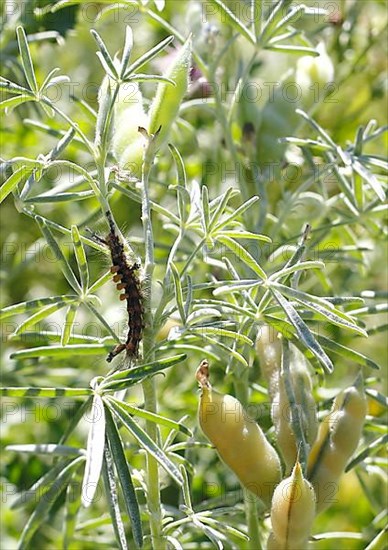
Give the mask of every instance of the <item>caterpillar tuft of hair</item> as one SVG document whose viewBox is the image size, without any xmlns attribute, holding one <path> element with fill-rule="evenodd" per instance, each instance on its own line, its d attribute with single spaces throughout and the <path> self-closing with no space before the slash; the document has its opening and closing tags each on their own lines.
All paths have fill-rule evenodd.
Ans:
<svg viewBox="0 0 388 550">
<path fill-rule="evenodd" d="M 115 230 L 115 225 L 111 216 L 110 212 L 105 212 L 111 229 L 106 239 L 98 239 L 109 247 L 111 255 L 112 265 L 110 269 L 115 283 L 118 290 L 124 290 L 124 293 L 120 295 L 120 300 L 126 300 L 128 319 L 128 335 L 125 343 L 118 344 L 109 354 L 107 358 L 107 362 L 111 362 L 117 355 L 126 350 L 127 357 L 134 358 L 138 358 L 139 346 L 142 338 L 144 326 L 144 315 L 141 286 L 137 272 L 141 268 L 137 262 L 130 265 L 124 251 L 124 246 Z"/>
</svg>

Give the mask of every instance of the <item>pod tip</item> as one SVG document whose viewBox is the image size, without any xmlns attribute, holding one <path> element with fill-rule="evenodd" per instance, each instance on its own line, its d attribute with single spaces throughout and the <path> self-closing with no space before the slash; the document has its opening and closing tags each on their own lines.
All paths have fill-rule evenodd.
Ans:
<svg viewBox="0 0 388 550">
<path fill-rule="evenodd" d="M 196 379 L 201 387 L 202 388 L 206 387 L 209 388 L 211 387 L 209 380 L 209 365 L 208 361 L 206 359 L 202 360 L 196 372 Z"/>
</svg>

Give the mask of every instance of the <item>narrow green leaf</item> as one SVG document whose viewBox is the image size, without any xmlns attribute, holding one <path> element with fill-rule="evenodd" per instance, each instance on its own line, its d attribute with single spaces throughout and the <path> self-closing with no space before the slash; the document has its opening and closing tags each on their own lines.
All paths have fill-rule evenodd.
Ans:
<svg viewBox="0 0 388 550">
<path fill-rule="evenodd" d="M 303 117 L 306 122 L 308 122 L 312 128 L 314 128 L 321 137 L 325 143 L 326 143 L 334 150 L 332 151 L 337 151 L 337 146 L 335 143 L 326 131 L 312 118 L 305 112 L 301 109 L 296 109 L 296 113 Z"/>
<path fill-rule="evenodd" d="M 125 79 L 152 59 L 161 51 L 167 47 L 174 39 L 174 36 L 169 36 L 163 40 L 136 60 L 127 70 L 125 74 L 124 79 Z"/>
<path fill-rule="evenodd" d="M 184 308 L 185 310 L 185 316 L 188 317 L 190 313 L 192 307 L 193 297 L 193 289 L 192 280 L 190 276 L 186 274 L 187 284 L 187 292 L 185 304 Z"/>
<path fill-rule="evenodd" d="M 96 53 L 106 73 L 114 80 L 119 80 L 119 75 L 117 69 L 112 59 L 104 42 L 98 33 L 94 28 L 90 32 L 96 41 L 100 50 L 101 51 Z"/>
<path fill-rule="evenodd" d="M 144 419 L 164 426 L 168 428 L 185 434 L 191 437 L 193 436 L 192 432 L 187 427 L 182 424 L 169 419 L 158 414 L 147 411 L 148 410 L 141 409 L 128 403 L 120 401 L 110 396 L 103 399 L 107 402 L 116 401 L 118 404 L 120 406 L 128 412 L 128 414 L 137 416 Z"/>
<path fill-rule="evenodd" d="M 248 231 L 238 231 L 228 230 L 221 233 L 224 235 L 230 237 L 234 239 L 239 238 L 243 239 L 256 240 L 263 241 L 268 243 L 272 242 L 271 238 L 265 235 L 253 233 Z"/>
<path fill-rule="evenodd" d="M 366 388 L 365 393 L 370 397 L 376 401 L 385 408 L 388 408 L 388 397 L 382 394 L 373 388 Z"/>
<path fill-rule="evenodd" d="M 180 354 L 175 356 L 146 364 L 139 367 L 136 367 L 120 371 L 106 377 L 104 381 L 102 382 L 101 387 L 105 389 L 112 389 L 116 390 L 124 388 L 142 381 L 146 377 L 154 374 L 172 366 L 186 359 L 186 354 Z"/>
<path fill-rule="evenodd" d="M 238 259 L 243 262 L 263 280 L 267 279 L 266 273 L 264 271 L 249 252 L 244 248 L 235 240 L 226 236 L 221 235 L 217 236 L 217 240 L 226 246 L 235 254 Z"/>
<path fill-rule="evenodd" d="M 50 346 L 42 346 L 19 351 L 15 352 L 10 355 L 10 359 L 27 359 L 35 357 L 54 357 L 58 359 L 62 359 L 69 358 L 75 355 L 100 355 L 110 350 L 111 346 L 110 344 L 70 344 L 65 347 L 56 345 Z"/>
<path fill-rule="evenodd" d="M 0 396 L 9 397 L 17 397 L 37 399 L 38 398 L 50 398 L 67 397 L 72 398 L 90 396 L 93 391 L 89 388 L 71 388 L 63 387 L 53 388 L 31 387 L 0 387 Z"/>
<path fill-rule="evenodd" d="M 283 53 L 302 55 L 319 56 L 319 52 L 313 48 L 305 46 L 298 46 L 289 44 L 287 45 L 273 44 L 275 45 L 267 44 L 266 49 L 273 51 L 279 51 Z"/>
<path fill-rule="evenodd" d="M 40 226 L 41 230 L 46 239 L 48 244 L 52 250 L 56 258 L 60 264 L 62 272 L 70 285 L 76 292 L 78 294 L 83 293 L 76 277 L 67 260 L 63 254 L 57 242 L 48 226 L 43 218 L 36 216 L 36 220 Z"/>
<path fill-rule="evenodd" d="M 229 8 L 228 6 L 224 4 L 221 0 L 211 0 L 211 2 L 217 6 L 220 11 L 220 16 L 223 22 L 229 25 L 239 34 L 243 36 L 252 44 L 256 44 L 256 37 Z"/>
<path fill-rule="evenodd" d="M 353 169 L 361 178 L 367 182 L 380 200 L 381 201 L 385 201 L 385 193 L 383 188 L 376 176 L 361 164 L 358 160 L 354 159 L 352 165 Z"/>
<path fill-rule="evenodd" d="M 59 193 L 55 195 L 51 195 L 47 194 L 37 195 L 24 200 L 24 203 L 29 204 L 42 204 L 53 203 L 70 202 L 84 200 L 95 197 L 95 193 L 92 191 L 78 191 L 80 192 L 68 193 Z"/>
<path fill-rule="evenodd" d="M 294 299 L 309 309 L 316 312 L 335 325 L 345 328 L 361 335 L 367 338 L 367 332 L 362 328 L 357 326 L 354 319 L 345 313 L 342 312 L 336 308 L 331 304 L 323 299 L 318 298 L 298 290 L 290 288 L 278 283 L 276 286 L 282 294 L 289 298 Z"/>
<path fill-rule="evenodd" d="M 240 344 L 246 344 L 253 347 L 253 343 L 252 340 L 243 334 L 229 330 L 216 326 L 201 325 L 203 326 L 196 327 L 194 326 L 190 327 L 190 332 L 202 336 L 206 335 L 206 336 L 210 335 L 219 337 L 220 339 L 225 338 L 231 338 L 232 340 L 239 341 Z"/>
<path fill-rule="evenodd" d="M 130 472 L 124 450 L 124 446 L 117 427 L 111 414 L 109 405 L 106 402 L 107 408 L 106 412 L 107 424 L 107 439 L 112 456 L 115 463 L 117 473 L 120 480 L 120 484 L 122 491 L 126 508 L 131 521 L 134 540 L 137 548 L 143 547 L 143 537 L 141 520 L 139 507 Z"/>
<path fill-rule="evenodd" d="M 357 454 L 348 464 L 345 469 L 345 472 L 348 472 L 358 464 L 368 457 L 378 452 L 380 449 L 384 451 L 386 447 L 388 440 L 388 434 L 384 434 L 372 442 L 369 442 L 367 446 L 362 449 L 362 451 Z"/>
<path fill-rule="evenodd" d="M 138 74 L 138 73 L 128 77 L 125 81 L 126 82 L 155 82 L 166 83 L 174 87 L 177 84 L 172 79 L 164 76 L 158 75 L 142 74 Z"/>
<path fill-rule="evenodd" d="M 61 341 L 61 346 L 66 346 L 69 342 L 73 329 L 75 319 L 78 308 L 78 305 L 70 305 L 67 311 L 64 324 L 62 328 Z"/>
<path fill-rule="evenodd" d="M 161 448 L 159 448 L 143 429 L 138 425 L 118 402 L 114 401 L 110 401 L 111 407 L 116 417 L 121 421 L 124 426 L 133 436 L 138 442 L 142 448 L 153 456 L 165 470 L 179 485 L 183 485 L 183 479 L 178 469 L 172 461 L 168 457 Z"/>
<path fill-rule="evenodd" d="M 219 223 L 218 223 L 216 227 L 217 231 L 228 225 L 233 221 L 240 217 L 250 208 L 257 202 L 259 201 L 259 196 L 253 196 L 238 208 L 234 210 L 232 214 L 229 215 L 225 218 Z"/>
<path fill-rule="evenodd" d="M 201 201 L 202 205 L 201 212 L 201 216 L 203 228 L 205 234 L 208 234 L 208 229 L 210 220 L 209 197 L 208 193 L 208 189 L 206 185 L 203 185 L 201 189 Z"/>
<path fill-rule="evenodd" d="M 116 542 L 118 545 L 120 550 L 128 550 L 128 546 L 127 544 L 124 524 L 121 515 L 119 504 L 119 499 L 115 477 L 112 455 L 107 444 L 106 443 L 104 450 L 104 459 L 102 468 L 103 482 L 104 480 L 106 498 L 109 506 L 109 511 L 116 537 Z M 107 430 L 108 428 L 108 422 L 107 424 Z"/>
<path fill-rule="evenodd" d="M 30 542 L 37 529 L 42 526 L 46 517 L 69 482 L 74 472 L 84 460 L 84 458 L 78 457 L 68 465 L 64 466 L 58 474 L 54 481 L 39 501 L 23 530 L 19 543 L 19 548 L 26 548 Z"/>
<path fill-rule="evenodd" d="M 27 40 L 25 32 L 22 26 L 18 26 L 16 30 L 19 50 L 26 79 L 31 89 L 34 93 L 38 93 L 38 86 L 35 75 L 32 61 Z"/>
<path fill-rule="evenodd" d="M 303 262 L 299 262 L 289 267 L 286 267 L 276 272 L 269 276 L 269 281 L 275 281 L 281 278 L 289 276 L 289 275 L 299 271 L 311 269 L 322 269 L 326 266 L 323 262 L 319 261 L 305 261 Z"/>
<path fill-rule="evenodd" d="M 92 403 L 91 414 L 87 415 L 87 419 L 91 423 L 88 434 L 85 470 L 82 485 L 82 503 L 85 508 L 90 506 L 96 491 L 101 472 L 105 441 L 105 411 L 101 395 L 95 394 Z"/>
<path fill-rule="evenodd" d="M 372 360 L 361 353 L 357 352 L 322 335 L 313 333 L 319 342 L 327 349 L 359 365 L 372 368 L 373 369 L 378 370 L 380 369 L 379 365 Z"/>
<path fill-rule="evenodd" d="M 105 284 L 112 279 L 112 274 L 110 270 L 104 274 L 89 288 L 88 293 L 90 295 L 94 293 Z"/>
<path fill-rule="evenodd" d="M 20 334 L 29 328 L 35 325 L 47 317 L 56 312 L 67 304 L 62 303 L 60 304 L 55 304 L 46 306 L 29 317 L 16 328 L 13 335 L 16 335 Z"/>
<path fill-rule="evenodd" d="M 186 188 L 187 184 L 187 180 L 184 162 L 182 156 L 178 150 L 173 144 L 169 143 L 168 146 L 171 154 L 174 160 L 177 172 L 177 184 L 183 187 Z"/>
<path fill-rule="evenodd" d="M 33 101 L 37 100 L 33 97 L 26 95 L 22 95 L 24 96 L 17 96 L 10 98 L 8 98 L 0 102 L 0 110 L 4 110 L 6 115 L 8 115 L 12 113 L 13 109 L 27 102 Z"/>
<path fill-rule="evenodd" d="M 74 540 L 74 535 L 76 528 L 77 520 L 81 504 L 81 484 L 82 478 L 78 472 L 75 472 L 72 477 L 68 485 L 66 492 L 65 511 L 63 525 L 63 546 L 64 550 L 68 550 L 72 547 Z"/>
<path fill-rule="evenodd" d="M 260 36 L 260 40 L 261 44 L 265 45 L 268 40 L 270 39 L 273 34 L 275 28 L 281 24 L 285 10 L 291 2 L 288 0 L 278 0 L 273 6 L 266 19 L 262 27 L 262 31 Z"/>
<path fill-rule="evenodd" d="M 34 300 L 23 302 L 6 307 L 0 310 L 0 320 L 3 320 L 9 317 L 20 314 L 29 313 L 33 311 L 39 310 L 44 307 L 48 305 L 55 304 L 64 304 L 61 307 L 72 303 L 78 300 L 78 296 L 74 295 L 63 295 L 59 296 L 55 296 L 46 298 L 42 298 Z"/>
<path fill-rule="evenodd" d="M 365 548 L 365 550 L 383 550 L 386 548 L 386 544 L 388 531 L 388 527 L 386 525 L 373 539 Z"/>
<path fill-rule="evenodd" d="M 53 484 L 63 469 L 73 463 L 74 461 L 69 462 L 68 460 L 62 459 L 57 462 L 26 491 L 22 491 L 12 503 L 11 505 L 11 509 L 17 509 L 25 506 L 32 502 L 37 503 L 40 498 L 44 498 L 44 496 Z M 83 456 L 81 460 L 86 460 Z"/>
<path fill-rule="evenodd" d="M 81 284 L 82 289 L 84 293 L 86 292 L 89 284 L 89 273 L 87 260 L 84 248 L 81 239 L 77 226 L 73 225 L 71 228 L 72 238 L 77 263 L 80 276 Z"/>
<path fill-rule="evenodd" d="M 226 209 L 228 203 L 231 198 L 234 194 L 233 188 L 229 187 L 225 193 L 219 198 L 221 199 L 218 203 L 211 217 L 209 224 L 209 232 L 212 232 L 217 225 L 220 218 L 224 213 Z"/>
<path fill-rule="evenodd" d="M 6 197 L 16 188 L 19 183 L 26 181 L 28 177 L 33 173 L 33 169 L 24 167 L 26 166 L 22 166 L 14 172 L 12 174 L 3 184 L 0 189 L 0 203 L 3 202 Z"/>
<path fill-rule="evenodd" d="M 61 456 L 85 456 L 84 450 L 76 447 L 54 444 L 18 444 L 16 445 L 8 445 L 6 448 L 7 451 L 11 451 L 27 453 L 36 454 L 50 455 Z"/>
<path fill-rule="evenodd" d="M 175 290 L 175 296 L 178 309 L 181 319 L 183 325 L 185 325 L 186 321 L 183 294 L 179 273 L 174 263 L 172 261 L 170 265 L 171 266 L 171 270 L 173 277 L 174 284 Z"/>
<path fill-rule="evenodd" d="M 133 46 L 133 35 L 131 27 L 127 24 L 125 31 L 125 39 L 122 57 L 121 62 L 120 73 L 120 77 L 122 80 L 125 75 L 132 50 Z"/>
<path fill-rule="evenodd" d="M 306 347 L 312 352 L 328 373 L 333 372 L 333 367 L 332 362 L 313 335 L 292 305 L 274 288 L 270 288 L 270 291 L 284 311 L 287 317 L 296 330 L 298 335 Z"/>
<path fill-rule="evenodd" d="M 1 76 L 0 77 L 0 90 L 5 92 L 12 93 L 27 95 L 34 99 L 34 94 L 29 90 Z"/>
</svg>

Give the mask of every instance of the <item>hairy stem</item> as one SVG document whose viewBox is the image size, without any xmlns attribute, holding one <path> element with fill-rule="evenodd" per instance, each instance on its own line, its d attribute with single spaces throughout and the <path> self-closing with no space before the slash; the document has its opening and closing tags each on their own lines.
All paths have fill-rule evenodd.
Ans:
<svg viewBox="0 0 388 550">
<path fill-rule="evenodd" d="M 144 286 L 146 290 L 143 301 L 145 325 L 143 339 L 143 356 L 152 361 L 153 358 L 149 352 L 153 348 L 154 332 L 151 306 L 152 292 L 152 276 L 154 268 L 154 248 L 150 202 L 148 188 L 148 183 L 154 155 L 154 149 L 152 145 L 152 138 L 150 138 L 149 144 L 145 152 L 142 170 L 142 220 L 144 235 L 145 249 L 144 272 Z M 162 514 L 158 465 L 154 457 L 148 454 L 147 459 L 147 503 L 149 514 L 152 548 L 159 550 L 166 550 L 166 544 L 162 531 Z M 142 386 L 144 397 L 144 406 L 146 410 L 157 413 L 157 405 L 156 391 L 154 378 L 143 380 Z M 157 443 L 161 440 L 157 425 L 152 422 L 146 422 L 146 430 L 151 439 Z"/>
</svg>

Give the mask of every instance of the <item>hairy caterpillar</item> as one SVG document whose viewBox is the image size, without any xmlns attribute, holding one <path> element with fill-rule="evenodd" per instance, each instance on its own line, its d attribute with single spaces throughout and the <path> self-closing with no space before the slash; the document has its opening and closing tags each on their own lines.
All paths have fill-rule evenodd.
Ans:
<svg viewBox="0 0 388 550">
<path fill-rule="evenodd" d="M 116 284 L 118 290 L 124 290 L 124 293 L 120 295 L 120 300 L 126 300 L 128 319 L 128 332 L 126 342 L 119 344 L 112 349 L 107 358 L 107 362 L 111 362 L 113 358 L 126 349 L 127 357 L 137 358 L 144 327 L 144 314 L 142 300 L 141 284 L 136 272 L 141 267 L 137 262 L 130 265 L 124 251 L 124 246 L 116 232 L 114 223 L 109 211 L 106 214 L 110 228 L 110 232 L 104 240 L 96 236 L 99 241 L 106 245 L 110 250 L 112 263 L 110 270 L 113 275 L 113 280 Z"/>
</svg>

